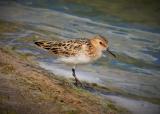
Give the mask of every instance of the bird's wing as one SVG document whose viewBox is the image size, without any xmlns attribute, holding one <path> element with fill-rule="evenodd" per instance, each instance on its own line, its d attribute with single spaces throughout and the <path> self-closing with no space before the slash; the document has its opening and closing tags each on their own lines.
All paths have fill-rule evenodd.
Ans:
<svg viewBox="0 0 160 114">
<path fill-rule="evenodd" d="M 82 43 L 76 40 L 70 40 L 66 41 L 39 41 L 35 42 L 36 46 L 37 44 L 38 46 L 48 50 L 50 50 L 48 51 L 55 55 L 60 56 L 66 56 L 64 57 L 75 56 L 82 48 Z"/>
</svg>

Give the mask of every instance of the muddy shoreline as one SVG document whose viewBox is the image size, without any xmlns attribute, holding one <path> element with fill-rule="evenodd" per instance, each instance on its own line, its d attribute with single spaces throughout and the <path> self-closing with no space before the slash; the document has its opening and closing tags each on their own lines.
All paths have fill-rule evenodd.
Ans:
<svg viewBox="0 0 160 114">
<path fill-rule="evenodd" d="M 0 49 L 0 83 L 0 109 L 2 114 L 4 113 L 15 114 L 33 114 L 37 113 L 42 114 L 55 114 L 59 113 L 66 114 L 79 114 L 77 113 L 86 114 L 99 114 L 97 113 L 105 114 L 109 114 L 111 113 L 116 114 L 123 113 L 123 114 L 128 112 L 122 108 L 120 108 L 112 103 L 112 102 L 105 100 L 90 93 L 83 89 L 74 87 L 71 82 L 67 82 L 66 80 L 60 80 L 55 78 L 54 74 L 50 74 L 47 72 L 43 70 L 31 62 L 28 62 L 31 60 L 24 60 L 24 57 L 23 59 L 19 56 L 15 55 L 11 52 L 9 52 L 3 49 Z"/>
<path fill-rule="evenodd" d="M 112 113 L 115 114 L 131 114 L 129 113 L 136 114 L 137 112 L 136 108 L 141 107 L 142 114 L 145 111 L 141 105 L 147 106 L 149 109 L 152 104 L 148 104 L 145 100 L 158 104 L 159 99 L 151 99 L 133 95 L 124 92 L 116 88 L 112 88 L 101 86 L 95 83 L 91 83 L 83 82 L 84 88 L 79 88 L 75 87 L 73 79 L 68 79 L 57 76 L 39 67 L 37 63 L 33 61 L 33 58 L 27 58 L 23 56 L 25 55 L 20 55 L 12 50 L 8 49 L 0 48 L 0 105 L 1 113 L 26 114 L 32 114 L 36 113 L 51 114 L 49 113 L 55 114 L 59 113 L 66 114 L 70 113 L 77 114 L 81 114 L 85 113 L 90 114 L 97 114 L 101 113 L 108 114 Z M 153 108 L 148 110 L 159 111 L 157 106 L 157 110 L 153 104 Z M 132 109 L 131 107 L 135 106 L 136 102 L 138 107 Z M 128 103 L 132 105 L 128 107 L 124 105 Z M 128 108 L 129 109 L 125 109 L 124 106 Z"/>
</svg>

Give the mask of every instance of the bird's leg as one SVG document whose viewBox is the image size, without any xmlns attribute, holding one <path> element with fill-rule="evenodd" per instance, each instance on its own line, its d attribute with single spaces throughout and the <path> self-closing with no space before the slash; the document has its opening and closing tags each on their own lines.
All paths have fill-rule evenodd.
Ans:
<svg viewBox="0 0 160 114">
<path fill-rule="evenodd" d="M 75 66 L 73 69 L 72 67 L 72 74 L 74 77 L 76 82 L 76 86 L 78 86 L 78 82 L 82 87 L 82 84 L 76 76 L 75 70 Z"/>
</svg>

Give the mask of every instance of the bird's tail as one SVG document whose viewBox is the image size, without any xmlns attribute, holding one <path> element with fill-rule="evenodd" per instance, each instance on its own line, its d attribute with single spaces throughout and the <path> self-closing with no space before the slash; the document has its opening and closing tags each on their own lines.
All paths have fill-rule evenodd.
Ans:
<svg viewBox="0 0 160 114">
<path fill-rule="evenodd" d="M 36 41 L 35 44 L 40 47 L 48 50 L 51 49 L 51 43 L 47 41 Z"/>
</svg>

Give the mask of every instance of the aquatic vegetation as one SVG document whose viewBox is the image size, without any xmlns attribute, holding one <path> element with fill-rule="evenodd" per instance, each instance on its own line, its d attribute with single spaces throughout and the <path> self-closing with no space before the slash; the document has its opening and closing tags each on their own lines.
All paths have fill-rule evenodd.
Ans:
<svg viewBox="0 0 160 114">
<path fill-rule="evenodd" d="M 72 14 L 80 16 L 89 17 L 93 19 L 103 21 L 107 21 L 113 23 L 117 23 L 128 22 L 136 24 L 137 23 L 146 25 L 150 26 L 154 26 L 158 27 L 160 25 L 159 18 L 160 20 L 159 12 L 160 14 L 159 0 L 133 0 L 92 0 L 92 2 L 89 1 L 91 0 L 68 0 L 54 1 L 50 1 L 50 4 L 48 1 L 42 0 L 37 0 L 35 1 L 31 1 L 31 3 L 29 5 L 27 2 L 23 1 L 19 1 L 19 3 L 25 4 L 25 5 L 38 7 L 49 8 L 61 11 Z M 64 6 L 66 7 L 61 7 Z"/>
<path fill-rule="evenodd" d="M 15 32 L 20 29 L 20 27 L 24 26 L 23 25 L 19 23 L 14 23 L 1 20 L 0 21 L 0 35 L 3 33 L 10 33 L 8 32 L 12 33 L 10 32 Z"/>
</svg>

